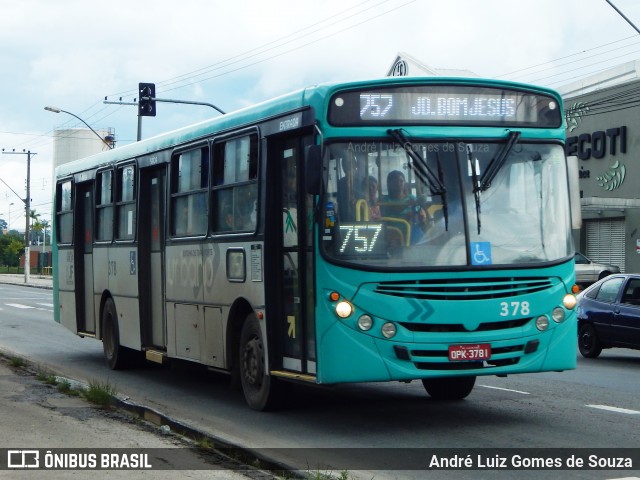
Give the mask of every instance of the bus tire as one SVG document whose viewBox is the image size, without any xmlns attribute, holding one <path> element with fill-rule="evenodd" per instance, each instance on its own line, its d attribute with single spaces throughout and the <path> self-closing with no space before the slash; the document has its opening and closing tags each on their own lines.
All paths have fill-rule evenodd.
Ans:
<svg viewBox="0 0 640 480">
<path fill-rule="evenodd" d="M 466 377 L 433 378 L 422 380 L 423 385 L 428 394 L 435 400 L 460 400 L 465 398 L 470 394 L 474 387 L 476 379 L 475 375 Z"/>
<path fill-rule="evenodd" d="M 595 329 L 590 323 L 584 323 L 579 327 L 578 340 L 578 345 L 580 353 L 586 358 L 595 358 L 599 356 L 603 348 Z"/>
<path fill-rule="evenodd" d="M 127 366 L 127 353 L 124 347 L 120 346 L 118 320 L 114 302 L 112 298 L 108 298 L 105 302 L 102 314 L 102 335 L 103 349 L 106 362 L 110 369 L 115 370 L 122 369 Z"/>
<path fill-rule="evenodd" d="M 279 407 L 282 401 L 282 386 L 278 380 L 267 374 L 265 366 L 265 347 L 259 322 L 254 313 L 248 315 L 243 325 L 240 337 L 239 360 L 240 381 L 246 402 L 253 409 L 261 411 L 273 410 Z"/>
</svg>

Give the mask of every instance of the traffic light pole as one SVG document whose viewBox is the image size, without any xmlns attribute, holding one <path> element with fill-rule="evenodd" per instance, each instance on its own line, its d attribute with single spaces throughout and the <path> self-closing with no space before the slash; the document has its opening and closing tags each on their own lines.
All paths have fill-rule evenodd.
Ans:
<svg viewBox="0 0 640 480">
<path fill-rule="evenodd" d="M 167 99 L 152 97 L 141 97 L 139 101 L 150 102 L 160 102 L 173 103 L 195 105 L 209 106 L 224 115 L 226 113 L 216 106 L 210 103 L 202 102 L 191 101 L 171 99 Z M 138 118 L 138 125 L 137 140 L 140 141 L 141 139 L 141 131 L 142 117 L 139 113 Z"/>
<path fill-rule="evenodd" d="M 224 115 L 226 112 L 211 103 L 172 99 L 155 98 L 155 84 L 149 83 L 139 83 L 138 91 L 140 95 L 138 102 L 108 101 L 106 96 L 103 103 L 107 104 L 130 105 L 138 105 L 137 141 L 140 141 L 142 137 L 142 116 L 156 116 L 156 102 L 175 103 L 182 104 L 207 106 L 212 108 Z"/>
<path fill-rule="evenodd" d="M 220 113 L 225 115 L 225 112 L 216 106 L 210 103 L 181 100 L 171 99 L 156 98 L 150 97 L 143 97 L 139 100 L 149 101 L 184 104 L 197 105 L 208 106 L 214 109 Z"/>
</svg>

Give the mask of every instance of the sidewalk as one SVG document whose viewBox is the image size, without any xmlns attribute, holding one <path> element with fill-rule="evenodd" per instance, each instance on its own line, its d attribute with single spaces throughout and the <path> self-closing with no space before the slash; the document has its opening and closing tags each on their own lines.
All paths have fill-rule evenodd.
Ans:
<svg viewBox="0 0 640 480">
<path fill-rule="evenodd" d="M 0 479 L 17 480 L 37 477 L 47 480 L 61 480 L 69 478 L 85 478 L 89 475 L 94 479 L 134 480 L 140 478 L 171 480 L 185 475 L 193 479 L 266 479 L 275 477 L 266 472 L 248 467 L 215 452 L 204 456 L 194 449 L 194 443 L 175 433 L 167 426 L 158 426 L 117 407 L 105 408 L 94 406 L 80 396 L 71 396 L 61 392 L 57 387 L 36 378 L 34 367 L 0 348 Z M 119 469 L 72 471 L 78 469 L 47 470 L 43 468 L 45 451 L 50 451 L 56 455 L 77 455 L 78 451 L 85 455 L 95 455 L 98 460 L 104 454 L 135 455 L 142 451 L 148 454 L 153 471 Z M 30 287 L 53 289 L 53 278 L 39 275 L 30 275 L 29 282 L 25 283 L 23 274 L 0 274 L 0 284 L 26 285 Z M 21 452 L 32 452 L 39 449 L 39 469 L 7 469 L 8 464 Z M 17 367 L 10 363 L 15 359 L 19 360 Z"/>
<path fill-rule="evenodd" d="M 25 283 L 25 278 L 24 274 L 0 274 L 0 284 L 7 284 L 24 285 L 37 288 L 52 289 L 53 287 L 53 277 L 39 274 L 31 274 L 29 277 L 29 281 Z"/>
<path fill-rule="evenodd" d="M 71 396 L 63 393 L 56 387 L 39 380 L 27 366 L 12 366 L 9 357 L 0 354 L 0 417 L 1 421 L 0 450 L 0 479 L 16 479 L 37 478 L 57 480 L 72 478 L 86 478 L 128 480 L 152 477 L 161 480 L 171 480 L 186 474 L 191 479 L 230 479 L 239 480 L 258 477 L 261 472 L 238 466 L 230 459 L 214 454 L 208 459 L 194 450 L 194 444 L 166 429 L 162 430 L 117 409 L 106 409 L 92 405 L 79 396 Z M 148 454 L 147 462 L 153 471 L 148 471 L 114 468 L 82 472 L 77 468 L 47 470 L 45 462 L 45 450 L 61 457 L 69 452 L 87 452 L 81 455 L 95 455 L 100 460 L 103 453 L 118 453 L 132 456 L 142 451 Z M 28 462 L 38 462 L 40 469 L 7 468 L 11 460 L 14 466 L 20 451 L 31 455 Z M 36 449 L 40 451 L 36 460 L 33 453 Z"/>
</svg>

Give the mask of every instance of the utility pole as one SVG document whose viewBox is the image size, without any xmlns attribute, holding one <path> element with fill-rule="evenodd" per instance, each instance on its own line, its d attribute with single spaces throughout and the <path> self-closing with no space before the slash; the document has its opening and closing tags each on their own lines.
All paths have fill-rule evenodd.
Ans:
<svg viewBox="0 0 640 480">
<path fill-rule="evenodd" d="M 37 155 L 29 150 L 29 151 L 16 152 L 14 148 L 11 152 L 6 152 L 2 148 L 2 154 L 16 154 L 27 155 L 27 166 L 26 189 L 26 198 L 23 199 L 18 196 L 25 204 L 25 213 L 26 217 L 25 230 L 25 253 L 24 268 L 25 284 L 29 282 L 30 272 L 30 204 L 30 165 L 31 157 Z M 11 190 L 16 193 L 12 188 Z"/>
</svg>

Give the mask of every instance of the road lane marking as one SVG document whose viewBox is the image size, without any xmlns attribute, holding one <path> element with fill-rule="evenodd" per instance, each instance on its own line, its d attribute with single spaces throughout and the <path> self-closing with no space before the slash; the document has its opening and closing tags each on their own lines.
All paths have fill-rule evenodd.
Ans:
<svg viewBox="0 0 640 480">
<path fill-rule="evenodd" d="M 531 393 L 522 391 L 511 389 L 486 385 L 478 385 L 481 387 L 498 390 L 510 392 L 517 393 L 525 395 L 529 395 Z"/>
<path fill-rule="evenodd" d="M 587 407 L 609 411 L 619 413 L 630 414 L 635 415 L 640 414 L 640 411 L 633 410 L 616 407 L 609 406 L 605 405 L 586 405 Z"/>
<path fill-rule="evenodd" d="M 36 304 L 44 307 L 53 308 L 53 304 L 51 303 L 38 303 Z"/>
<path fill-rule="evenodd" d="M 5 306 L 8 306 L 21 309 L 32 309 L 36 307 L 20 304 L 7 303 Z"/>
</svg>

